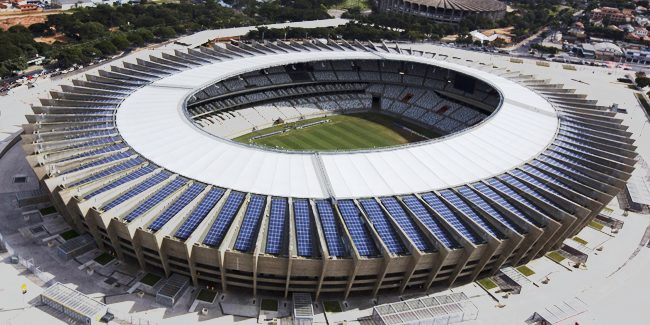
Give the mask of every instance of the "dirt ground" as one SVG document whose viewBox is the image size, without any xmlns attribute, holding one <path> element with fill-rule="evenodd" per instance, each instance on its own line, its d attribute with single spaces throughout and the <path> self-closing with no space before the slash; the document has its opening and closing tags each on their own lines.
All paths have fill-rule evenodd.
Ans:
<svg viewBox="0 0 650 325">
<path fill-rule="evenodd" d="M 33 39 L 37 42 L 42 42 L 50 44 L 54 43 L 55 41 L 59 41 L 65 43 L 70 41 L 70 39 L 63 35 L 54 35 L 56 36 L 38 37 L 37 37 Z"/>
<path fill-rule="evenodd" d="M 6 30 L 12 26 L 17 25 L 22 25 L 27 27 L 35 23 L 44 23 L 46 20 L 48 15 L 53 14 L 57 14 L 62 11 L 49 11 L 46 13 L 41 12 L 37 12 L 30 14 L 23 14 L 15 16 L 0 16 L 0 28 Z"/>
</svg>

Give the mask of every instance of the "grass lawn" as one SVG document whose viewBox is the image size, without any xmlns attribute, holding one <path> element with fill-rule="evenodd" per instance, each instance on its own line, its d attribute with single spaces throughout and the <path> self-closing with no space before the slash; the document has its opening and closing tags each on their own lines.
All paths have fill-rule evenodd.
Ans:
<svg viewBox="0 0 650 325">
<path fill-rule="evenodd" d="M 635 94 L 639 100 L 641 104 L 644 108 L 649 115 L 650 113 L 650 104 L 646 101 L 644 96 L 640 93 L 635 93 Z"/>
<path fill-rule="evenodd" d="M 80 235 L 76 232 L 77 231 L 73 229 L 68 231 L 67 231 L 60 234 L 59 235 L 63 240 L 67 241 L 71 239 L 79 236 Z"/>
<path fill-rule="evenodd" d="M 200 301 L 211 303 L 213 302 L 217 294 L 218 293 L 210 290 L 202 289 L 201 290 L 196 299 Z"/>
<path fill-rule="evenodd" d="M 326 312 L 342 312 L 342 310 L 339 301 L 323 301 L 323 306 Z"/>
<path fill-rule="evenodd" d="M 488 278 L 486 278 L 476 281 L 481 285 L 487 290 L 494 289 L 492 288 L 497 288 L 497 286 L 493 281 Z"/>
<path fill-rule="evenodd" d="M 367 10 L 371 9 L 370 1 L 368 0 L 346 0 L 346 1 L 340 4 L 333 5 L 330 9 L 354 8 L 358 8 L 360 10 Z"/>
<path fill-rule="evenodd" d="M 261 310 L 278 312 L 278 300 L 272 299 L 262 299 L 261 302 Z"/>
<path fill-rule="evenodd" d="M 604 226 L 605 225 L 600 224 L 596 222 L 593 221 L 589 223 L 589 227 L 590 226 L 598 230 L 602 230 Z"/>
<path fill-rule="evenodd" d="M 293 150 L 344 150 L 378 148 L 421 141 L 425 139 L 393 124 L 395 122 L 431 138 L 439 137 L 439 134 L 404 121 L 398 120 L 384 115 L 369 113 L 362 113 L 358 114 L 336 115 L 306 120 L 297 122 L 298 126 L 330 118 L 330 122 L 297 130 L 293 128 L 287 132 L 255 140 L 253 144 L 275 148 Z M 247 134 L 232 140 L 244 143 L 249 143 L 249 139 L 254 136 L 270 133 L 284 129 L 288 125 L 269 128 Z M 293 126 L 294 122 L 287 124 Z"/>
<path fill-rule="evenodd" d="M 139 282 L 152 287 L 156 285 L 161 279 L 161 277 L 150 273 L 147 273 Z"/>
<path fill-rule="evenodd" d="M 39 209 L 40 214 L 43 216 L 55 213 L 57 213 L 57 210 L 52 206 L 53 207 L 42 208 L 44 209 Z"/>
<path fill-rule="evenodd" d="M 528 277 L 535 274 L 535 272 L 531 270 L 531 269 L 526 266 L 521 266 L 517 268 L 516 268 L 519 272 Z"/>
<path fill-rule="evenodd" d="M 94 261 L 103 266 L 115 259 L 116 258 L 106 253 L 103 253 L 103 254 L 95 258 Z"/>
<path fill-rule="evenodd" d="M 588 242 L 578 237 L 574 237 L 573 240 L 583 245 L 587 245 Z"/>
<path fill-rule="evenodd" d="M 560 262 L 562 262 L 565 258 L 563 256 L 556 252 L 551 252 L 547 254 L 548 257 L 554 260 L 559 263 Z"/>
</svg>

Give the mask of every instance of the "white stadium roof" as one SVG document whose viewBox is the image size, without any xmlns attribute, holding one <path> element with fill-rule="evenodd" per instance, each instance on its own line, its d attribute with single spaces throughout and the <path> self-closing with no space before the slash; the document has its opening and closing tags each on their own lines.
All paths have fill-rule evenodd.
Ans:
<svg viewBox="0 0 650 325">
<path fill-rule="evenodd" d="M 160 166 L 186 177 L 225 188 L 265 195 L 316 198 L 328 198 L 328 183 L 335 198 L 348 198 L 395 195 L 441 189 L 473 182 L 493 176 L 521 165 L 536 157 L 549 146 L 554 139 L 559 123 L 555 110 L 547 101 L 533 91 L 508 79 L 472 68 L 444 61 L 404 55 L 363 52 L 333 52 L 273 54 L 238 59 L 234 65 L 232 61 L 218 62 L 183 71 L 152 83 L 136 91 L 123 101 L 116 115 L 116 123 L 120 134 L 126 143 L 143 156 Z M 323 152 L 318 155 L 312 153 L 271 150 L 243 145 L 211 135 L 191 123 L 185 114 L 184 103 L 187 97 L 199 88 L 234 75 L 267 67 L 308 61 L 346 59 L 388 59 L 426 63 L 456 70 L 491 83 L 505 98 L 502 106 L 485 121 L 477 126 L 441 139 L 414 145 L 384 149 L 349 152 Z M 322 161 L 323 173 L 319 170 L 319 156 Z"/>
</svg>

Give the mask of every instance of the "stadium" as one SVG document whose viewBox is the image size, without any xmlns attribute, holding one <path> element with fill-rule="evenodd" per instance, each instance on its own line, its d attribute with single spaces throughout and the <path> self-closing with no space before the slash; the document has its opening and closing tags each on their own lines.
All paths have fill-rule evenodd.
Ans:
<svg viewBox="0 0 650 325">
<path fill-rule="evenodd" d="M 556 248 L 585 227 L 625 184 L 634 168 L 634 141 L 612 111 L 547 81 L 487 64 L 383 45 L 328 41 L 259 43 L 195 48 L 122 64 L 66 85 L 36 106 L 22 136 L 27 159 L 61 215 L 81 233 L 91 235 L 101 249 L 148 272 L 189 277 L 193 285 L 286 296 L 295 292 L 339 295 L 345 300 L 350 294 L 375 295 L 463 283 L 496 273 L 501 267 L 521 265 Z"/>
<path fill-rule="evenodd" d="M 505 17 L 506 9 L 506 3 L 496 0 L 453 0 L 447 1 L 433 0 L 417 0 L 413 1 L 393 0 L 379 0 L 379 6 L 381 10 L 396 12 L 402 14 L 410 14 L 425 17 L 441 23 L 458 23 L 467 16 L 477 14 L 495 21 Z"/>
</svg>

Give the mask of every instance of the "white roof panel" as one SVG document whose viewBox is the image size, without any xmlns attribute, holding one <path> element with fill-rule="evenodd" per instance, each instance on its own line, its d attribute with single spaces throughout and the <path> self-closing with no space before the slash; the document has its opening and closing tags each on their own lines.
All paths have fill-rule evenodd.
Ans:
<svg viewBox="0 0 650 325">
<path fill-rule="evenodd" d="M 317 198 L 329 197 L 314 153 L 285 152 L 242 145 L 210 135 L 189 122 L 182 109 L 185 98 L 196 89 L 234 75 L 271 66 L 316 60 L 361 58 L 377 60 L 378 55 L 368 52 L 341 52 L 324 51 L 259 56 L 215 63 L 180 72 L 137 90 L 121 104 L 116 117 L 118 129 L 126 142 L 136 151 L 149 160 L 178 174 L 220 187 L 266 195 Z M 455 69 L 490 82 L 508 99 L 494 115 L 477 126 L 448 137 L 424 143 L 386 149 L 351 152 L 321 153 L 322 165 L 334 195 L 339 198 L 382 196 L 428 191 L 477 181 L 514 168 L 532 159 L 545 149 L 554 138 L 558 124 L 554 109 L 549 103 L 534 92 L 512 81 L 478 70 L 444 61 L 402 55 L 380 54 L 387 58 L 426 63 Z"/>
</svg>

